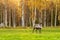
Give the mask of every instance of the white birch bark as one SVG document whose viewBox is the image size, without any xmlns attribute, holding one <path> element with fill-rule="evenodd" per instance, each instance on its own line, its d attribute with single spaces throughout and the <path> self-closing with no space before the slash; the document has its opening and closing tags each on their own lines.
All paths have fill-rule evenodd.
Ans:
<svg viewBox="0 0 60 40">
<path fill-rule="evenodd" d="M 24 0 L 22 0 L 22 27 L 26 26 L 25 25 L 24 20 Z"/>
<path fill-rule="evenodd" d="M 53 25 L 53 9 L 51 9 L 51 28 Z"/>
<path fill-rule="evenodd" d="M 1 24 L 3 20 L 2 14 L 3 16 L 3 12 L 0 13 L 1 17 Z M 0 10 L 2 10 L 1 8 Z"/>
<path fill-rule="evenodd" d="M 46 9 L 45 7 L 44 14 L 44 27 L 46 27 Z M 45 1 L 45 3 L 46 3 L 46 0 Z M 45 5 L 46 5 L 46 4 L 45 4 Z"/>
<path fill-rule="evenodd" d="M 34 16 L 32 19 L 32 24 L 34 28 Z M 32 16 L 33 14 L 33 5 L 32 7 Z"/>
<path fill-rule="evenodd" d="M 36 0 L 35 1 L 35 9 L 34 13 L 35 13 L 34 15 L 33 26 L 34 27 L 36 19 L 36 4 Z"/>
<path fill-rule="evenodd" d="M 57 0 L 56 0 L 56 4 L 55 15 L 55 26 L 56 28 L 57 20 Z"/>
<path fill-rule="evenodd" d="M 16 15 L 15 11 L 16 9 L 14 7 L 13 18 L 13 26 L 15 29 L 16 25 L 16 20 L 15 19 Z"/>
<path fill-rule="evenodd" d="M 7 1 L 9 0 L 4 0 L 5 4 L 5 25 L 7 28 Z"/>
<path fill-rule="evenodd" d="M 45 8 L 44 15 L 44 27 L 46 27 L 46 10 Z"/>
<path fill-rule="evenodd" d="M 33 22 L 34 18 L 33 16 L 32 21 L 32 25 L 34 28 L 34 20 Z M 32 6 L 32 16 L 33 14 L 33 4 Z M 31 1 L 32 3 L 32 0 Z"/>
<path fill-rule="evenodd" d="M 9 8 L 9 27 L 11 27 L 11 12 Z"/>
<path fill-rule="evenodd" d="M 36 15 L 36 8 L 35 6 L 35 11 L 33 23 L 33 27 L 35 25 Z"/>
<path fill-rule="evenodd" d="M 42 20 L 43 16 L 42 18 L 43 15 L 41 10 L 41 22 L 42 24 Z"/>
</svg>

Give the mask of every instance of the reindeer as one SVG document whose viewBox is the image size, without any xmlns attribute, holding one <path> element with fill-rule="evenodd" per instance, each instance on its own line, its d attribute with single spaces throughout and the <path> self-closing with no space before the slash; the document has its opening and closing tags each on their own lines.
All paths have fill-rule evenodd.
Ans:
<svg viewBox="0 0 60 40">
<path fill-rule="evenodd" d="M 43 24 L 35 24 L 33 28 L 33 33 L 35 31 L 41 33 L 42 25 Z"/>
</svg>

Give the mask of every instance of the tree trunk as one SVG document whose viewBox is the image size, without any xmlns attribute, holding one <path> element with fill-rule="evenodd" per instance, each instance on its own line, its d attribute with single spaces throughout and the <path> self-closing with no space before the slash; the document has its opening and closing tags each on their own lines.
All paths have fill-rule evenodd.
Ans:
<svg viewBox="0 0 60 40">
<path fill-rule="evenodd" d="M 11 10 L 9 8 L 9 27 L 11 27 Z"/>
<path fill-rule="evenodd" d="M 57 3 L 56 5 L 55 16 L 55 26 L 56 28 L 57 17 Z"/>
<path fill-rule="evenodd" d="M 13 26 L 15 29 L 16 25 L 16 20 L 15 19 L 16 15 L 15 11 L 16 9 L 14 7 L 13 18 Z"/>
<path fill-rule="evenodd" d="M 46 8 L 44 11 L 44 27 L 46 27 Z"/>
<path fill-rule="evenodd" d="M 53 25 L 53 9 L 51 9 L 51 28 Z"/>
<path fill-rule="evenodd" d="M 5 25 L 7 28 L 7 7 L 5 5 Z"/>
<path fill-rule="evenodd" d="M 4 0 L 5 9 L 4 14 L 4 20 L 5 18 L 4 22 L 6 27 L 7 27 L 7 4 L 8 0 Z"/>
<path fill-rule="evenodd" d="M 25 25 L 24 20 L 24 0 L 22 2 L 22 27 L 26 26 Z"/>
</svg>

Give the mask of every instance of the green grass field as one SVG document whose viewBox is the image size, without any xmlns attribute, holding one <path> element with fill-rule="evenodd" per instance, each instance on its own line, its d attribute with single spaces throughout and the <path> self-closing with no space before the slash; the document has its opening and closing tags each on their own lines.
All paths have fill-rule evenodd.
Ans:
<svg viewBox="0 0 60 40">
<path fill-rule="evenodd" d="M 60 40 L 60 28 L 43 28 L 42 31 L 42 33 L 35 33 L 37 32 L 32 33 L 32 29 L 0 29 L 0 40 Z"/>
</svg>

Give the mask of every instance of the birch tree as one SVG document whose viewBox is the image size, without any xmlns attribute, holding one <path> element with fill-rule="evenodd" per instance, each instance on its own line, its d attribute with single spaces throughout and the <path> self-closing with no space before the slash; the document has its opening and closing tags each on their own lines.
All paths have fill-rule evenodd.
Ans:
<svg viewBox="0 0 60 40">
<path fill-rule="evenodd" d="M 56 4 L 55 9 L 56 7 L 55 12 L 55 26 L 56 28 L 57 16 L 57 0 L 56 0 Z"/>
<path fill-rule="evenodd" d="M 5 19 L 4 17 L 5 21 L 5 25 L 7 28 L 7 4 L 8 0 L 4 0 L 5 10 L 5 14 L 4 12 Z"/>
<path fill-rule="evenodd" d="M 0 20 L 1 18 L 0 23 L 4 22 L 3 21 L 3 6 L 1 2 L 0 4 Z"/>
<path fill-rule="evenodd" d="M 11 10 L 9 8 L 9 27 L 11 27 Z"/>
<path fill-rule="evenodd" d="M 22 27 L 26 26 L 25 25 L 24 20 L 24 0 L 22 0 Z"/>
<path fill-rule="evenodd" d="M 14 29 L 16 26 L 16 18 L 15 20 L 16 15 L 15 10 L 17 9 L 13 8 L 12 15 L 12 20 Z"/>
<path fill-rule="evenodd" d="M 46 6 L 47 8 L 46 4 L 46 0 L 45 1 L 45 5 L 44 16 L 44 28 L 46 25 Z"/>
<path fill-rule="evenodd" d="M 51 28 L 53 25 L 53 9 L 51 9 Z"/>
<path fill-rule="evenodd" d="M 34 26 L 35 25 L 36 17 L 36 0 L 35 1 L 34 13 L 33 25 Z"/>
</svg>

